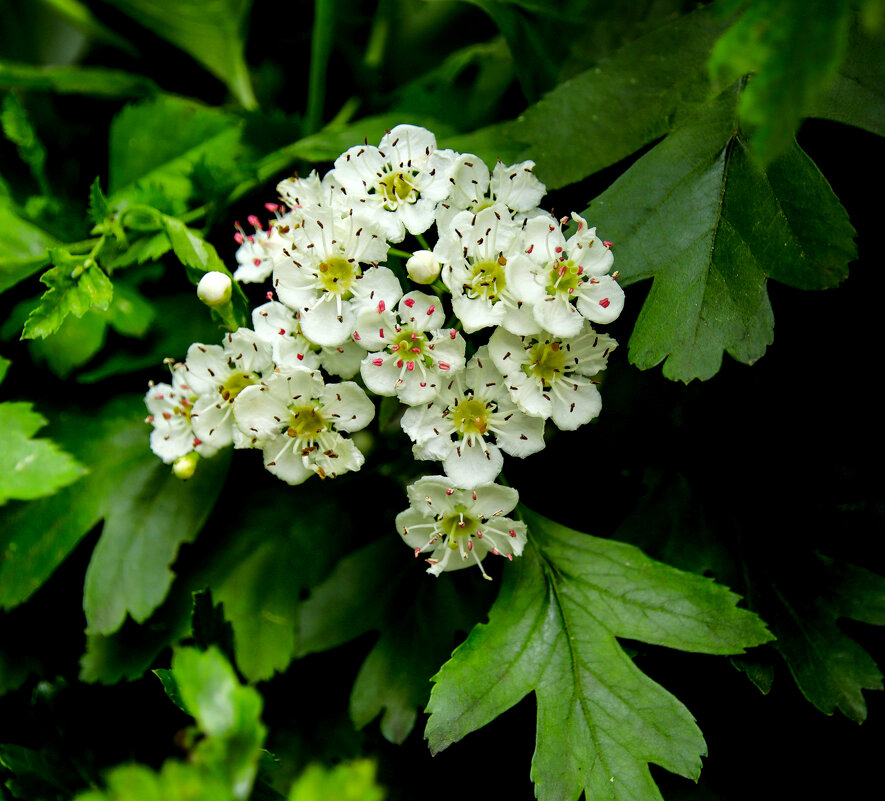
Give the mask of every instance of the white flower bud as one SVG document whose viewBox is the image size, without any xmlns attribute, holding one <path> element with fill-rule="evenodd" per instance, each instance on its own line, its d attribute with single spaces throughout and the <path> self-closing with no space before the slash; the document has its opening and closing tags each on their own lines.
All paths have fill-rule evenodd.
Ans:
<svg viewBox="0 0 885 801">
<path fill-rule="evenodd" d="M 425 285 L 433 283 L 437 279 L 440 274 L 440 264 L 438 260 L 431 251 L 423 250 L 415 251 L 408 260 L 406 266 L 409 277 L 416 283 Z"/>
<path fill-rule="evenodd" d="M 230 277 L 218 271 L 209 271 L 200 280 L 197 289 L 198 296 L 203 303 L 214 308 L 227 304 L 231 300 L 232 286 Z"/>
<path fill-rule="evenodd" d="M 189 480 L 195 473 L 197 465 L 200 458 L 197 452 L 193 451 L 176 459 L 173 463 L 172 469 L 175 476 L 181 480 Z"/>
</svg>

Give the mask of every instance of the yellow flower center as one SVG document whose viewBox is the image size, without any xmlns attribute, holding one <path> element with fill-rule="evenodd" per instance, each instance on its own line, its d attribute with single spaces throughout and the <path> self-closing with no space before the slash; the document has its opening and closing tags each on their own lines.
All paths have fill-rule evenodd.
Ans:
<svg viewBox="0 0 885 801">
<path fill-rule="evenodd" d="M 237 372 L 232 374 L 221 387 L 220 390 L 222 397 L 225 401 L 233 401 L 243 389 L 256 383 L 253 377 L 249 374 L 241 372 Z"/>
<path fill-rule="evenodd" d="M 343 299 L 349 299 L 352 295 L 352 289 L 355 281 L 361 274 L 359 266 L 356 262 L 351 262 L 341 257 L 332 257 L 318 266 L 319 278 L 325 290 L 341 295 Z"/>
<path fill-rule="evenodd" d="M 546 341 L 535 344 L 531 349 L 529 355 L 529 364 L 523 368 L 528 374 L 540 379 L 544 382 L 545 386 L 549 386 L 557 376 L 563 374 L 566 352 L 559 341 Z"/>
<path fill-rule="evenodd" d="M 291 437 L 296 437 L 310 440 L 328 429 L 327 422 L 316 406 L 310 405 L 301 407 L 290 407 L 291 414 L 287 434 Z"/>
<path fill-rule="evenodd" d="M 462 401 L 456 405 L 452 413 L 452 421 L 457 431 L 463 435 L 485 435 L 488 429 L 490 410 L 487 405 L 478 399 L 471 398 Z"/>
<path fill-rule="evenodd" d="M 498 261 L 492 261 L 478 262 L 472 266 L 472 276 L 469 284 L 465 285 L 465 290 L 474 297 L 479 296 L 494 301 L 506 287 L 506 280 L 504 267 L 507 260 L 502 256 Z"/>
</svg>

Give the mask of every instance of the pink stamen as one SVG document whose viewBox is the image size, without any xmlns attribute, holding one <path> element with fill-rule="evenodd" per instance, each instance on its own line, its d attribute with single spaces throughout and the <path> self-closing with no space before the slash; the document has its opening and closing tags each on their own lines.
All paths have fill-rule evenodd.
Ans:
<svg viewBox="0 0 885 801">
<path fill-rule="evenodd" d="M 353 339 L 356 341 L 360 341 L 361 339 L 360 335 L 355 331 L 354 331 L 352 335 Z"/>
<path fill-rule="evenodd" d="M 455 491 L 454 488 L 449 488 L 447 489 L 446 490 L 446 495 L 450 496 L 455 493 L 453 492 Z"/>
<path fill-rule="evenodd" d="M 413 361 L 409 361 L 408 363 L 407 361 L 407 370 L 411 372 L 412 371 L 413 371 L 415 367 L 415 363 Z"/>
<path fill-rule="evenodd" d="M 279 204 L 268 202 L 264 204 L 265 209 L 270 212 L 276 212 L 280 208 Z"/>
<path fill-rule="evenodd" d="M 261 259 L 256 257 L 256 258 L 253 259 L 253 264 L 256 266 L 260 266 L 262 262 L 262 260 Z"/>
<path fill-rule="evenodd" d="M 248 215 L 247 220 L 252 226 L 258 230 L 263 230 L 262 224 L 259 218 L 255 215 Z"/>
<path fill-rule="evenodd" d="M 372 360 L 373 365 L 378 366 L 382 366 L 383 364 L 383 359 L 379 357 Z"/>
<path fill-rule="evenodd" d="M 408 298 L 403 301 L 406 306 L 410 308 L 414 307 L 415 301 L 413 298 Z"/>
<path fill-rule="evenodd" d="M 534 246 L 534 244 L 531 244 L 526 250 L 525 252 L 528 254 L 531 254 L 533 250 Z"/>
<path fill-rule="evenodd" d="M 381 328 L 379 328 L 379 337 L 383 339 L 385 338 L 384 330 L 383 327 Z"/>
<path fill-rule="evenodd" d="M 604 247 L 609 248 L 610 248 L 613 246 L 613 242 L 609 241 L 603 241 L 603 243 Z"/>
<path fill-rule="evenodd" d="M 514 538 L 516 537 L 516 535 L 515 530 L 509 530 L 509 535 Z"/>
<path fill-rule="evenodd" d="M 397 361 L 396 366 L 398 368 L 402 368 L 403 364 L 403 360 L 401 359 Z"/>
<path fill-rule="evenodd" d="M 607 308 L 610 304 L 610 300 L 606 298 L 599 301 L 599 305 L 604 308 Z"/>
<path fill-rule="evenodd" d="M 431 305 L 427 311 L 426 314 L 429 316 L 433 314 L 435 310 L 435 305 Z"/>
<path fill-rule="evenodd" d="M 234 236 L 235 241 L 239 244 L 242 245 L 244 241 L 244 237 L 242 233 L 238 232 L 236 232 Z"/>
<path fill-rule="evenodd" d="M 554 249 L 556 253 L 561 253 L 563 249 L 561 246 L 558 246 Z"/>
<path fill-rule="evenodd" d="M 439 360 L 438 365 L 439 369 L 446 371 L 451 369 L 451 365 L 449 363 L 440 361 Z"/>
<path fill-rule="evenodd" d="M 273 293 L 272 291 L 268 291 L 266 294 L 267 301 L 268 300 L 272 300 L 273 298 Z"/>
<path fill-rule="evenodd" d="M 455 330 L 451 330 L 450 333 L 450 339 L 454 340 L 455 339 L 457 335 L 457 331 Z"/>
<path fill-rule="evenodd" d="M 299 353 L 297 355 L 297 359 L 299 360 L 303 360 L 304 356 L 303 354 Z"/>
<path fill-rule="evenodd" d="M 193 447 L 196 447 L 202 444 L 202 440 L 199 440 L 201 439 L 195 437 L 193 441 Z"/>
</svg>

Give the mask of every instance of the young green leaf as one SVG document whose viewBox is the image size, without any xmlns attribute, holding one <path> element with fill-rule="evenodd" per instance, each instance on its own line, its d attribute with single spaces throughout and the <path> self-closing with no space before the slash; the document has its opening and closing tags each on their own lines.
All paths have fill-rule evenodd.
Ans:
<svg viewBox="0 0 885 801">
<path fill-rule="evenodd" d="M 489 722 L 534 690 L 538 706 L 537 737 L 532 773 L 538 799 L 576 800 L 583 790 L 590 799 L 661 799 L 647 766 L 652 762 L 680 775 L 696 779 L 706 745 L 688 709 L 639 670 L 616 641 L 621 637 L 702 653 L 733 654 L 771 639 L 758 617 L 734 606 L 739 598 L 714 582 L 651 560 L 635 547 L 574 532 L 536 514 L 525 512 L 531 539 L 523 557 L 507 569 L 498 599 L 490 611 L 488 623 L 477 626 L 437 674 L 428 709 L 431 714 L 425 733 L 435 753 Z"/>
<path fill-rule="evenodd" d="M 241 685 L 227 660 L 215 647 L 202 652 L 193 648 L 181 648 L 173 655 L 172 672 L 181 701 L 190 714 L 196 718 L 199 728 L 207 737 L 196 746 L 192 758 L 196 764 L 204 766 L 214 773 L 225 777 L 234 796 L 240 799 L 247 798 L 255 779 L 266 731 L 261 721 L 262 697 L 254 688 Z"/>
<path fill-rule="evenodd" d="M 154 459 L 121 477 L 113 497 L 109 499 L 102 534 L 93 552 L 86 574 L 84 590 L 84 609 L 89 633 L 109 634 L 119 629 L 128 614 L 138 622 L 144 622 L 164 600 L 174 577 L 170 568 L 182 544 L 193 541 L 203 526 L 224 484 L 230 453 L 226 451 L 211 459 L 202 460 L 194 477 L 186 482 L 175 477 L 167 466 Z"/>
<path fill-rule="evenodd" d="M 30 313 L 23 330 L 22 339 L 44 338 L 57 331 L 67 316 L 72 314 L 79 318 L 92 309 L 107 310 L 113 298 L 113 284 L 100 267 L 94 263 L 86 265 L 80 263 L 79 259 L 60 248 L 55 248 L 50 252 L 54 266 L 40 277 L 40 281 L 50 288 L 41 296 L 39 305 Z"/>
<path fill-rule="evenodd" d="M 248 17 L 252 0 L 106 0 L 113 5 L 165 39 L 191 55 L 214 75 L 224 82 L 243 107 L 252 109 L 257 105 L 244 56 L 245 34 L 248 29 Z"/>
<path fill-rule="evenodd" d="M 328 768 L 315 764 L 309 765 L 295 781 L 290 790 L 288 801 L 374 801 L 383 801 L 386 792 L 375 782 L 376 766 L 372 761 L 364 759 L 340 763 L 332 768 Z"/>
<path fill-rule="evenodd" d="M 87 472 L 86 468 L 52 441 L 47 439 L 33 439 L 33 435 L 48 423 L 46 419 L 34 411 L 31 404 L 19 402 L 0 403 L 0 449 L 6 464 L 0 475 L 0 506 L 11 499 L 31 500 L 53 494 L 60 488 L 71 484 Z"/>
<path fill-rule="evenodd" d="M 589 206 L 587 216 L 606 238 L 614 240 L 622 283 L 628 284 L 651 277 L 655 279 L 630 339 L 630 361 L 643 370 L 664 362 L 663 374 L 674 380 L 708 379 L 719 370 L 723 351 L 749 365 L 762 356 L 773 337 L 773 316 L 765 285 L 769 277 L 803 290 L 833 287 L 847 276 L 847 264 L 855 257 L 854 232 L 846 213 L 815 165 L 796 144 L 764 171 L 752 157 L 734 116 L 738 91 L 729 90 L 699 109 L 688 121 L 637 162 Z"/>
<path fill-rule="evenodd" d="M 90 218 L 94 224 L 98 225 L 111 215 L 112 211 L 107 199 L 102 191 L 100 180 L 97 176 L 90 187 L 88 212 Z"/>
<path fill-rule="evenodd" d="M 197 766 L 168 759 L 158 773 L 141 764 L 132 764 L 117 766 L 106 775 L 107 788 L 103 790 L 90 790 L 77 795 L 73 801 L 235 801 L 235 797 L 222 779 L 204 771 Z"/>
<path fill-rule="evenodd" d="M 845 52 L 851 15 L 849 0 L 756 0 L 749 4 L 741 16 L 717 41 L 710 55 L 709 69 L 714 82 L 721 90 L 749 72 L 753 74 L 741 99 L 739 110 L 742 127 L 750 131 L 753 150 L 766 163 L 788 150 L 802 118 L 811 112 L 816 102 L 832 84 Z"/>
</svg>

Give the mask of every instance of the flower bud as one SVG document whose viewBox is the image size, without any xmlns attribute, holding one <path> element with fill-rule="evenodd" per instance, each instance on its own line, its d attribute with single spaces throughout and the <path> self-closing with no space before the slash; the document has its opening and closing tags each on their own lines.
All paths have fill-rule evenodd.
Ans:
<svg viewBox="0 0 885 801">
<path fill-rule="evenodd" d="M 207 305 L 214 308 L 227 304 L 231 300 L 232 286 L 230 277 L 218 271 L 209 271 L 201 278 L 197 287 L 197 294 L 201 301 Z"/>
<path fill-rule="evenodd" d="M 184 481 L 190 479 L 195 473 L 198 462 L 200 458 L 196 452 L 193 451 L 176 459 L 173 463 L 172 470 L 174 475 L 179 479 Z"/>
<path fill-rule="evenodd" d="M 408 260 L 406 266 L 409 277 L 416 283 L 425 285 L 433 283 L 438 277 L 440 273 L 440 263 L 431 251 L 423 250 L 415 251 Z"/>
</svg>

